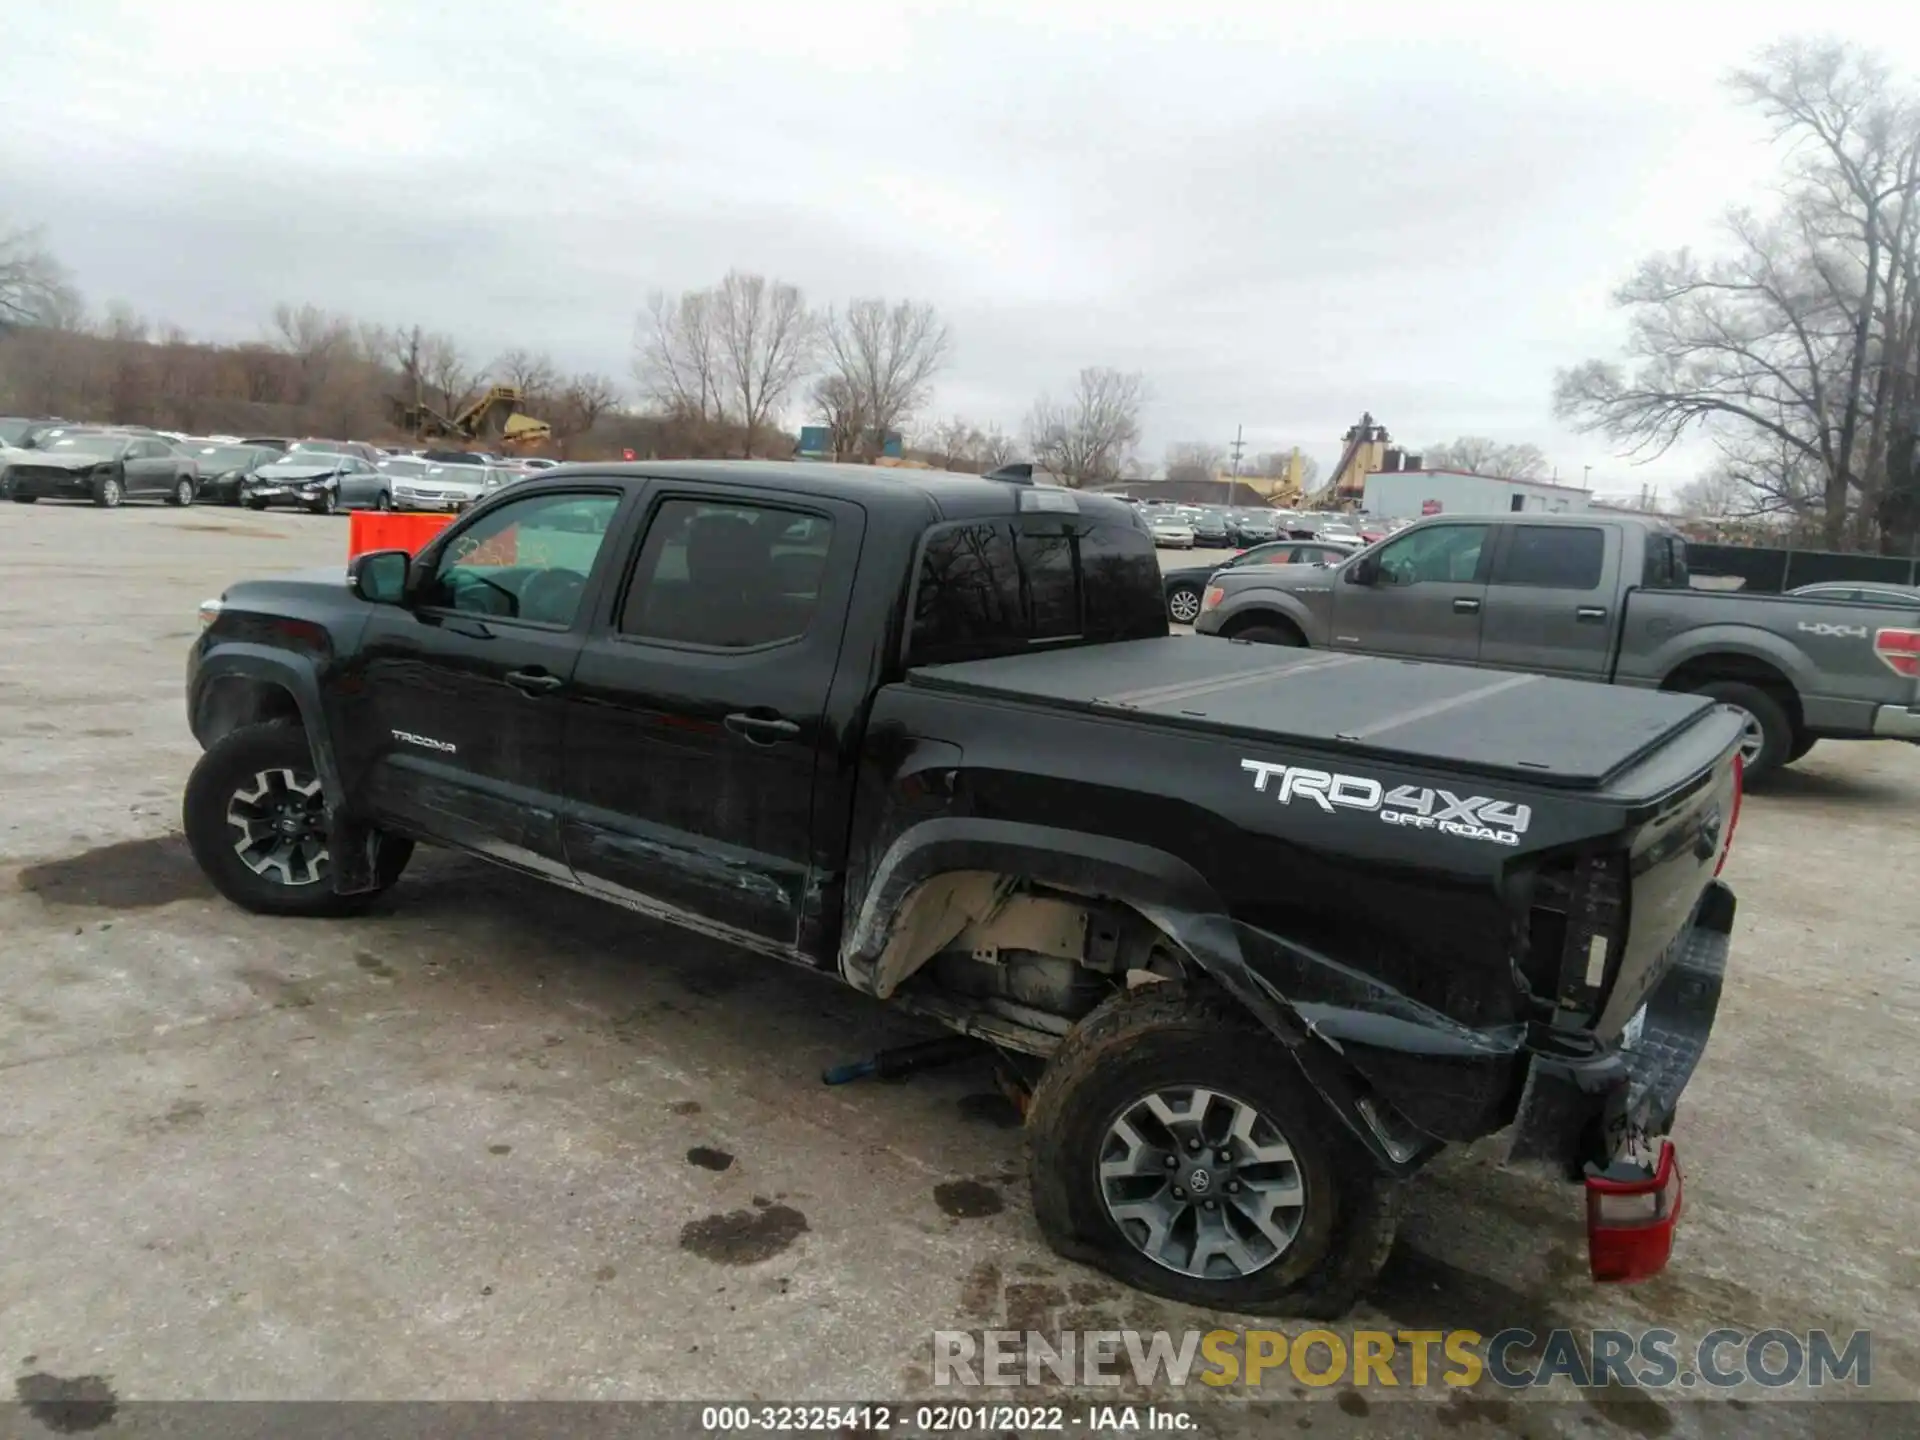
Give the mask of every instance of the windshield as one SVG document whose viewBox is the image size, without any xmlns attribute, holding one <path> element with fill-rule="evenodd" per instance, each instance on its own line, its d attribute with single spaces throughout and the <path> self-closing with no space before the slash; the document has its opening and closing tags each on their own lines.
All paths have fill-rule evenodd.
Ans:
<svg viewBox="0 0 1920 1440">
<path fill-rule="evenodd" d="M 292 452 L 313 455 L 337 455 L 343 453 L 338 442 L 315 440 L 298 441 L 288 448 Z"/>
<path fill-rule="evenodd" d="M 322 452 L 302 452 L 279 458 L 263 468 L 263 472 L 327 469 L 339 465 L 346 457 Z"/>
<path fill-rule="evenodd" d="M 106 458 L 117 456 L 128 441 L 125 437 L 105 434 L 68 434 L 60 437 L 44 447 L 53 453 L 74 454 Z"/>
<path fill-rule="evenodd" d="M 26 433 L 33 425 L 33 421 L 22 419 L 0 419 L 0 444 L 17 445 Z"/>
</svg>

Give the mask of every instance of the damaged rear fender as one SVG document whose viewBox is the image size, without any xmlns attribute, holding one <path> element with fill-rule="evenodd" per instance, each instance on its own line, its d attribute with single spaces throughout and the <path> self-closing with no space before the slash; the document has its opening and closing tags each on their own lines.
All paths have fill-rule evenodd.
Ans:
<svg viewBox="0 0 1920 1440">
<path fill-rule="evenodd" d="M 942 817 L 921 822 L 895 839 L 882 856 L 843 937 L 839 966 L 852 986 L 884 999 L 971 923 L 994 910 L 1021 881 L 1127 905 L 1150 922 L 1277 1039 L 1382 1169 L 1393 1174 L 1411 1173 L 1438 1145 L 1412 1129 L 1388 1107 L 1370 1098 L 1336 1045 L 1318 1038 L 1299 1005 L 1249 962 L 1244 941 L 1248 931 L 1230 918 L 1213 887 L 1187 862 L 1146 845 L 1052 827 L 973 817 Z M 1255 931 L 1265 949 L 1274 939 Z M 1415 1048 L 1427 1042 L 1409 1034 Z M 1311 954 L 1288 946 L 1296 957 Z"/>
</svg>

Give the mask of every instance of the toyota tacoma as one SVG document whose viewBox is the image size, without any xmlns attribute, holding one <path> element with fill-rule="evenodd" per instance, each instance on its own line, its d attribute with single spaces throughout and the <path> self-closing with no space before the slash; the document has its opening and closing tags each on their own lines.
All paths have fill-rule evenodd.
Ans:
<svg viewBox="0 0 1920 1440">
<path fill-rule="evenodd" d="M 184 825 L 196 859 L 225 896 L 256 913 L 333 916 L 362 910 L 398 879 L 416 842 L 452 847 L 839 980 L 993 1046 L 1025 1099 L 1033 1212 L 1052 1245 L 1158 1295 L 1237 1310 L 1337 1316 L 1363 1292 L 1386 1252 L 1404 1185 L 1443 1147 L 1498 1135 L 1507 1160 L 1543 1165 L 1582 1190 L 1595 1279 L 1637 1280 L 1666 1264 L 1683 1183 L 1669 1131 L 1714 1019 L 1736 901 L 1718 878 L 1740 802 L 1739 717 L 1702 697 L 1545 681 L 1523 688 L 1475 669 L 1201 641 L 1169 634 L 1152 535 L 1120 501 L 1006 480 L 819 465 L 688 462 L 564 467 L 492 495 L 421 550 L 364 553 L 343 569 L 239 584 L 207 603 L 187 671 L 189 722 L 204 751 L 184 791 Z"/>
</svg>

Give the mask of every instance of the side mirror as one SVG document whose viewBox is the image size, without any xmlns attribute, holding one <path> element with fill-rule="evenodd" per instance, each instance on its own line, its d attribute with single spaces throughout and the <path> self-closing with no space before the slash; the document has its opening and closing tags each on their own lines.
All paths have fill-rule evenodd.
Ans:
<svg viewBox="0 0 1920 1440">
<path fill-rule="evenodd" d="M 1376 556 L 1364 555 L 1350 563 L 1344 577 L 1349 584 L 1369 586 L 1376 584 L 1379 578 L 1379 564 Z"/>
<path fill-rule="evenodd" d="M 354 594 L 361 599 L 376 604 L 403 604 L 406 598 L 408 578 L 412 557 L 406 550 L 368 551 L 352 559 L 348 567 L 349 584 Z"/>
</svg>

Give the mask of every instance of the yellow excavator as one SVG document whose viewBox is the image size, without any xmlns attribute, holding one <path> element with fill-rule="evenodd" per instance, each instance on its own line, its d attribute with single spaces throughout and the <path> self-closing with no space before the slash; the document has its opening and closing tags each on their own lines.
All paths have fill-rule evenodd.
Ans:
<svg viewBox="0 0 1920 1440">
<path fill-rule="evenodd" d="M 518 387 L 496 384 L 448 418 L 421 400 L 404 401 L 394 396 L 394 409 L 398 426 L 420 439 L 447 438 L 470 441 L 485 439 L 498 440 L 509 446 L 542 441 L 551 438 L 551 425 L 519 411 L 523 397 Z"/>
</svg>

